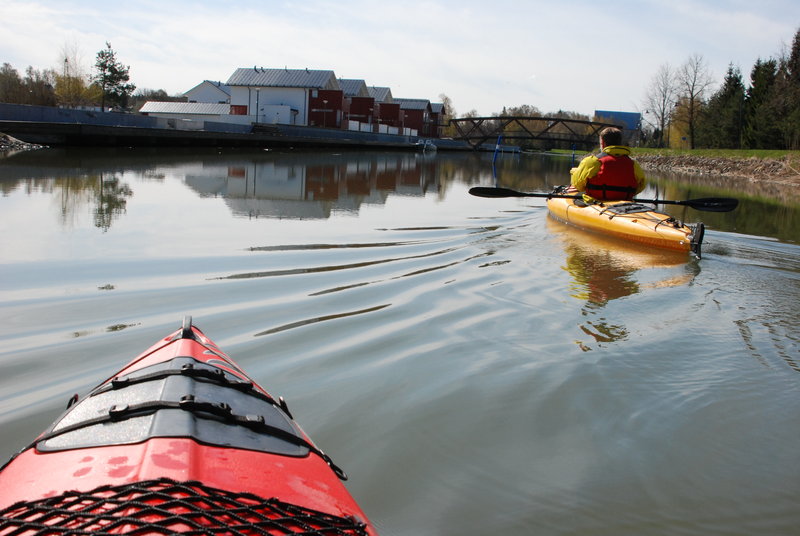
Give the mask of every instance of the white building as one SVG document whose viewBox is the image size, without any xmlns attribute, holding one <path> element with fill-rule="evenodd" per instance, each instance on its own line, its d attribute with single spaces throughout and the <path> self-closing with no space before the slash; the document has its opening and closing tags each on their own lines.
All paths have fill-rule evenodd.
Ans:
<svg viewBox="0 0 800 536">
<path fill-rule="evenodd" d="M 251 116 L 253 122 L 309 125 L 309 99 L 318 97 L 315 92 L 319 90 L 341 90 L 333 70 L 285 69 L 267 69 L 255 67 L 237 69 L 226 82 L 231 91 L 231 114 Z"/>
<path fill-rule="evenodd" d="M 139 112 L 146 115 L 168 119 L 180 120 L 183 124 L 182 128 L 202 129 L 204 121 L 227 122 L 230 117 L 230 105 L 222 103 L 182 102 L 170 102 L 148 101 L 140 108 Z M 196 126 L 191 126 L 192 122 Z"/>
<path fill-rule="evenodd" d="M 193 88 L 185 92 L 184 95 L 187 99 L 189 103 L 230 103 L 230 88 L 221 82 L 205 80 Z"/>
</svg>

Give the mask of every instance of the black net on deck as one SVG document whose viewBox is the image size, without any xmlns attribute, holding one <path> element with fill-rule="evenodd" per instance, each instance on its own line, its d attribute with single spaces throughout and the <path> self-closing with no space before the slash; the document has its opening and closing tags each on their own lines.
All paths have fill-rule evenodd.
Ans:
<svg viewBox="0 0 800 536">
<path fill-rule="evenodd" d="M 297 535 L 367 535 L 365 524 L 353 518 L 335 516 L 247 493 L 237 493 L 208 487 L 199 482 L 177 482 L 166 478 L 117 486 L 103 486 L 88 492 L 71 491 L 58 496 L 27 502 L 20 502 L 0 511 L 0 536 L 108 535 L 115 534 L 146 535 Z"/>
</svg>

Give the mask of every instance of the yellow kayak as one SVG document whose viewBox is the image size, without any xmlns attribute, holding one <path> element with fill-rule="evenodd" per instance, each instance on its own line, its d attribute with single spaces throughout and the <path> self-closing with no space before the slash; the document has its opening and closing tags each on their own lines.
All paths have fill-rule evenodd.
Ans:
<svg viewBox="0 0 800 536">
<path fill-rule="evenodd" d="M 699 257 L 705 227 L 700 223 L 690 227 L 671 216 L 642 203 L 627 201 L 609 201 L 593 204 L 585 204 L 581 198 L 555 198 L 547 198 L 547 206 L 551 215 L 557 219 L 584 229 L 597 232 L 650 246 L 680 251 L 693 252 Z"/>
</svg>

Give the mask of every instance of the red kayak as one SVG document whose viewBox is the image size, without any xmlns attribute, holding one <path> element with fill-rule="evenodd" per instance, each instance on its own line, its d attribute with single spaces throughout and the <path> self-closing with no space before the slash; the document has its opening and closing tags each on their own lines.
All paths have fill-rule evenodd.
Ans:
<svg viewBox="0 0 800 536">
<path fill-rule="evenodd" d="M 181 329 L 158 342 L 80 400 L 73 398 L 66 412 L 29 446 L 0 468 L 0 535 L 155 534 L 286 535 L 376 535 L 374 528 L 341 482 L 347 476 L 317 447 L 294 421 L 283 399 L 275 399 L 255 383 L 186 317 Z"/>
</svg>

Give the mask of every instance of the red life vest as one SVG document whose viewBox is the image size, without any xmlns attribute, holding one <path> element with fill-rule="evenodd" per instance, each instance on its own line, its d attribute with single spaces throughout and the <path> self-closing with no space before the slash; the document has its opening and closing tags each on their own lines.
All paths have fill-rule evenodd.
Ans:
<svg viewBox="0 0 800 536">
<path fill-rule="evenodd" d="M 596 156 L 601 163 L 601 167 L 596 175 L 587 180 L 586 193 L 593 198 L 600 200 L 629 200 L 634 198 L 638 185 L 634 170 L 634 162 L 626 155 L 612 155 L 602 152 Z"/>
</svg>

